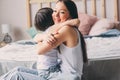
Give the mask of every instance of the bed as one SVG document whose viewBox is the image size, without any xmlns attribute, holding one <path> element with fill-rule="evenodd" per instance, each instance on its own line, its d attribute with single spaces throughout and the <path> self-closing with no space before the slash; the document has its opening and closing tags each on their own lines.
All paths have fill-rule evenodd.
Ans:
<svg viewBox="0 0 120 80">
<path fill-rule="evenodd" d="M 101 1 L 102 8 L 101 12 L 102 18 L 98 18 L 94 17 L 97 16 L 96 6 L 97 0 L 79 0 L 75 0 L 76 3 L 80 1 L 83 5 L 84 10 L 83 11 L 82 13 L 79 13 L 79 18 L 81 21 L 85 21 L 88 20 L 88 21 L 88 22 L 84 22 L 84 23 L 88 23 L 87 29 L 87 30 L 83 31 L 86 28 L 81 28 L 81 25 L 79 28 L 84 36 L 87 45 L 87 49 L 88 57 L 89 61 L 88 64 L 84 64 L 84 66 L 82 80 L 120 80 L 120 68 L 119 70 L 120 64 L 120 37 L 119 24 L 118 19 L 119 21 L 118 14 L 118 0 L 113 0 L 114 2 L 114 9 L 113 13 L 114 13 L 112 21 L 107 20 L 106 13 L 105 1 L 108 1 L 106 0 L 98 0 Z M 35 68 L 35 64 L 37 59 L 37 55 L 35 49 L 35 43 L 32 39 L 30 40 L 22 40 L 10 43 L 4 47 L 0 48 L 0 75 L 1 75 L 7 72 L 13 68 L 17 66 L 24 66 L 30 68 Z M 34 4 L 39 3 L 39 7 L 41 8 L 42 7 L 42 3 L 46 3 L 47 1 L 47 6 L 52 7 L 55 0 L 26 0 L 27 16 L 27 20 L 28 28 L 31 28 L 32 24 L 31 9 L 31 4 Z M 87 3 L 90 1 L 91 1 L 92 9 L 92 16 L 88 16 L 87 11 Z M 97 27 L 98 28 L 93 28 L 97 26 L 105 25 L 110 26 L 110 28 L 103 27 L 102 29 Z M 83 19 L 86 17 L 88 18 L 86 20 L 81 20 L 83 17 Z M 96 32 L 94 31 L 98 30 L 101 29 L 101 31 L 100 32 Z M 89 25 L 89 20 L 90 21 L 93 21 L 91 25 L 91 22 Z M 119 29 L 113 29 L 113 28 L 117 28 L 116 27 Z M 88 30 L 88 27 L 90 28 L 92 28 Z M 84 18 L 83 16 L 84 14 Z M 92 20 L 94 19 L 94 21 Z M 81 24 L 83 25 L 85 24 Z M 101 25 L 98 25 L 99 24 Z M 109 24 L 111 25 L 108 25 Z M 111 26 L 112 24 L 112 27 Z M 90 27 L 91 26 L 93 27 Z M 105 30 L 102 30 L 103 29 Z"/>
</svg>

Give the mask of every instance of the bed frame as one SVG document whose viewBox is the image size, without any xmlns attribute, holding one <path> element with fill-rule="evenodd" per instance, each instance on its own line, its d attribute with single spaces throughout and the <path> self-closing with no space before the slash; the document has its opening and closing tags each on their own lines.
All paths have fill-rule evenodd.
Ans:
<svg viewBox="0 0 120 80">
<path fill-rule="evenodd" d="M 58 0 L 26 0 L 26 4 L 27 18 L 27 25 L 29 29 L 32 25 L 31 18 L 31 5 L 35 3 L 37 3 L 40 7 L 38 8 L 42 8 L 42 3 L 47 3 L 49 7 L 51 7 L 51 3 L 56 1 Z M 101 2 L 100 6 L 101 4 L 101 14 L 102 18 L 106 18 L 106 0 L 100 0 Z M 118 0 L 114 0 L 114 20 L 116 21 L 120 20 L 118 18 Z M 92 15 L 96 16 L 96 0 L 90 0 L 88 1 L 91 1 L 92 10 L 91 8 L 92 12 Z M 87 13 L 87 2 L 88 0 L 79 0 L 82 1 L 84 10 L 84 13 Z M 78 0 L 73 0 L 76 1 L 80 1 Z"/>
</svg>

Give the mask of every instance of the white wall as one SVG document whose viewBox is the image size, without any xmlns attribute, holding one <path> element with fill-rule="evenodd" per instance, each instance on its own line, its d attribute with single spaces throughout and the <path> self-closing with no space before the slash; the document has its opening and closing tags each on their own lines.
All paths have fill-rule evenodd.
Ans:
<svg viewBox="0 0 120 80">
<path fill-rule="evenodd" d="M 25 26 L 27 26 L 26 11 L 26 0 L 0 0 L 0 25 L 3 24 L 9 24 L 13 27 L 17 27 L 22 28 L 25 30 L 24 28 L 28 28 Z M 22 39 L 26 37 L 22 34 L 17 36 L 21 36 L 21 40 Z"/>
</svg>

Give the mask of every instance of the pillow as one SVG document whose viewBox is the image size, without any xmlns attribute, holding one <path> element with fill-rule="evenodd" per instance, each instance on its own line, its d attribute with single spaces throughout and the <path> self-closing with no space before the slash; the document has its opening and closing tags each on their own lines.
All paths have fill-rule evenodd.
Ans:
<svg viewBox="0 0 120 80">
<path fill-rule="evenodd" d="M 99 19 L 95 16 L 91 16 L 84 13 L 78 13 L 80 22 L 80 24 L 78 28 L 81 32 L 83 35 L 88 35 L 92 25 Z"/>
<path fill-rule="evenodd" d="M 93 35 L 91 36 L 95 35 L 99 35 L 115 27 L 114 26 L 115 24 L 113 23 L 115 22 L 107 19 L 101 19 L 97 21 L 92 27 L 89 33 L 89 35 Z"/>
<path fill-rule="evenodd" d="M 115 29 L 116 29 L 120 30 L 120 22 L 119 21 L 115 21 Z"/>
<path fill-rule="evenodd" d="M 27 30 L 28 33 L 33 39 L 35 36 L 38 32 L 35 27 L 31 27 L 31 28 Z"/>
</svg>

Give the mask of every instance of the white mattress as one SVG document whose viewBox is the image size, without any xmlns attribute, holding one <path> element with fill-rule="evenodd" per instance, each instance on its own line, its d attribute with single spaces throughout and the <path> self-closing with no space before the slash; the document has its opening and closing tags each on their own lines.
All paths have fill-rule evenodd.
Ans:
<svg viewBox="0 0 120 80">
<path fill-rule="evenodd" d="M 105 38 L 97 37 L 92 37 L 94 38 L 89 38 L 85 39 L 87 46 L 87 51 L 89 60 L 90 59 L 95 59 L 99 58 L 97 59 L 104 58 L 119 57 L 120 57 L 120 37 Z M 9 44 L 4 47 L 0 48 L 0 60 L 8 60 L 23 61 L 35 61 L 37 60 L 37 56 L 36 49 L 35 50 L 36 45 L 25 44 L 11 43 L 13 44 Z M 27 42 L 27 40 L 23 41 L 25 40 L 21 41 L 21 42 L 25 43 L 23 42 Z M 29 39 L 28 42 L 30 41 Z"/>
<path fill-rule="evenodd" d="M 101 59 L 103 60 L 106 59 L 115 59 L 113 58 L 117 59 L 115 58 L 120 58 L 120 37 L 116 37 L 106 38 L 98 37 L 94 37 L 92 38 L 88 38 L 86 39 L 87 49 L 88 57 L 90 60 L 99 59 L 97 60 Z"/>
</svg>

